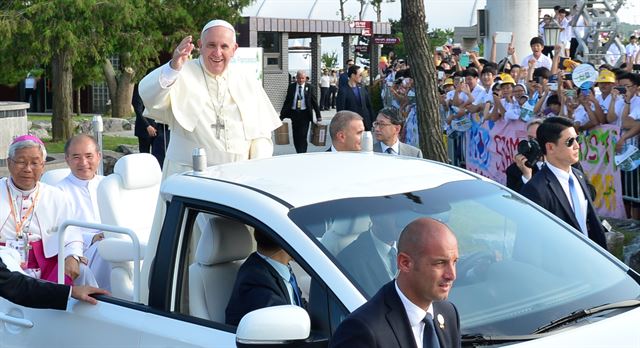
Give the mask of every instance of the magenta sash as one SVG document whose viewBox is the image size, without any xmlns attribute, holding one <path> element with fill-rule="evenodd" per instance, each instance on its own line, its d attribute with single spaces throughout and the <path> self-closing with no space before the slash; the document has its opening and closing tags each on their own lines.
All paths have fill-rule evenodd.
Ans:
<svg viewBox="0 0 640 348">
<path fill-rule="evenodd" d="M 29 258 L 27 268 L 37 269 L 41 269 L 41 279 L 57 283 L 58 279 L 57 275 L 58 265 L 58 254 L 46 259 L 43 248 L 42 241 L 31 242 L 30 244 L 32 248 L 29 251 Z M 73 281 L 68 275 L 65 275 L 65 285 L 72 285 Z"/>
</svg>

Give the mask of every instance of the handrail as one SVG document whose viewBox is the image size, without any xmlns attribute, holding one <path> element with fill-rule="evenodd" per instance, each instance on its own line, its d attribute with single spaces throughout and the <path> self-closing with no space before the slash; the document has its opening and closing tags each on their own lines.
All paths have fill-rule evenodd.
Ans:
<svg viewBox="0 0 640 348">
<path fill-rule="evenodd" d="M 139 302 L 140 278 L 140 262 L 141 258 L 140 243 L 138 238 L 134 231 L 128 228 L 110 225 L 86 222 L 77 220 L 65 220 L 58 228 L 59 237 L 58 244 L 58 284 L 64 284 L 64 258 L 65 256 L 63 252 L 65 239 L 64 236 L 68 226 L 80 227 L 116 233 L 128 235 L 132 240 L 134 248 L 134 252 L 133 297 L 133 302 Z"/>
</svg>

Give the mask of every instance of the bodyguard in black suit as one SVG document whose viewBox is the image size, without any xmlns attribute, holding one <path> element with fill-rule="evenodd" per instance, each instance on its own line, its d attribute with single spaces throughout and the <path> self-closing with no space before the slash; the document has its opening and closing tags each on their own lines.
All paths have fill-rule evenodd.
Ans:
<svg viewBox="0 0 640 348">
<path fill-rule="evenodd" d="M 170 132 L 167 125 L 157 122 L 154 119 L 143 116 L 145 108 L 144 104 L 138 92 L 138 83 L 134 87 L 132 103 L 136 116 L 134 131 L 134 135 L 138 138 L 140 153 L 151 153 L 158 161 L 161 168 L 162 168 L 168 143 L 170 139 Z"/>
<path fill-rule="evenodd" d="M 306 307 L 306 302 L 300 297 L 301 292 L 295 281 L 291 285 L 288 270 L 285 281 L 283 274 L 278 272 L 274 266 L 280 264 L 286 269 L 291 258 L 279 245 L 261 231 L 256 230 L 254 234 L 257 244 L 257 251 L 251 254 L 239 269 L 231 296 L 228 303 L 225 314 L 225 322 L 230 325 L 238 325 L 243 316 L 254 310 L 266 307 L 291 304 Z M 285 282 L 291 286 L 291 293 Z M 269 264 L 268 258 L 273 264 Z"/>
<path fill-rule="evenodd" d="M 104 290 L 86 286 L 74 286 L 72 292 L 69 286 L 39 280 L 17 272 L 11 272 L 0 258 L 0 297 L 4 298 L 19 305 L 34 308 L 44 308 L 65 310 L 70 295 L 74 298 L 94 304 L 97 302 L 92 298 L 88 295 L 95 294 L 104 294 L 108 293 Z"/>
<path fill-rule="evenodd" d="M 397 261 L 399 272 L 397 279 L 386 284 L 366 303 L 351 314 L 339 325 L 330 342 L 330 347 L 363 347 L 438 348 L 461 347 L 459 316 L 455 306 L 445 300 L 455 278 L 455 263 L 458 259 L 457 242 L 455 237 L 446 225 L 429 218 L 419 218 L 405 227 L 399 239 Z M 413 327 L 418 333 L 414 334 Z"/>
<path fill-rule="evenodd" d="M 555 215 L 572 226 L 577 230 L 583 232 L 592 240 L 606 249 L 606 241 L 603 228 L 593 206 L 588 187 L 583 173 L 571 166 L 579 160 L 579 144 L 577 140 L 577 135 L 571 120 L 561 117 L 549 117 L 539 127 L 537 131 L 537 138 L 547 161 L 538 173 L 522 187 L 521 191 L 523 195 Z"/>
<path fill-rule="evenodd" d="M 297 72 L 296 77 L 296 82 L 289 85 L 284 103 L 281 110 L 280 119 L 289 118 L 292 120 L 292 131 L 294 146 L 297 153 L 306 153 L 308 144 L 307 139 L 307 135 L 309 128 L 309 123 L 312 122 L 313 115 L 313 111 L 315 111 L 317 122 L 321 122 L 321 115 L 316 96 L 316 87 L 306 82 L 306 73 L 302 70 Z"/>
<path fill-rule="evenodd" d="M 371 102 L 367 89 L 361 85 L 362 75 L 362 68 L 356 65 L 352 65 L 347 71 L 348 80 L 347 82 L 347 86 L 341 86 L 338 91 L 337 102 L 337 111 L 346 110 L 355 112 L 362 116 L 366 131 L 370 131 L 372 129 L 372 125 L 374 118 Z"/>
</svg>

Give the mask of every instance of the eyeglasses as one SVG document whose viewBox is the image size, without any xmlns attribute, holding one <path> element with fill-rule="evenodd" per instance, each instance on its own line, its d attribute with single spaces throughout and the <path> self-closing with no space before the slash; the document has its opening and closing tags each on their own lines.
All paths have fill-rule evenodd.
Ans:
<svg viewBox="0 0 640 348">
<path fill-rule="evenodd" d="M 373 126 L 375 127 L 379 127 L 382 128 L 387 126 L 391 126 L 394 124 L 390 123 L 383 123 L 379 122 L 375 121 L 377 122 L 373 122 Z"/>
<path fill-rule="evenodd" d="M 33 169 L 37 169 L 42 167 L 45 163 L 41 161 L 35 161 L 31 162 L 25 161 L 16 161 L 12 159 L 9 159 L 17 168 L 22 169 L 26 168 L 28 166 Z"/>
<path fill-rule="evenodd" d="M 579 138 L 579 136 L 578 136 L 567 139 L 565 142 L 564 142 L 567 147 L 572 147 L 574 143 L 574 142 L 578 142 Z"/>
</svg>

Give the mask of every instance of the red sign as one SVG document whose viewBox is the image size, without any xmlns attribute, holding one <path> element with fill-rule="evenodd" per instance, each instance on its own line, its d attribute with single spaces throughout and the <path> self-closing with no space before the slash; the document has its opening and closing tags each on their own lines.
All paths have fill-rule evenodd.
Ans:
<svg viewBox="0 0 640 348">
<path fill-rule="evenodd" d="M 367 45 L 354 45 L 354 51 L 357 52 L 368 52 L 369 46 Z"/>
<path fill-rule="evenodd" d="M 374 39 L 374 43 L 377 44 L 382 44 L 393 45 L 398 44 L 400 43 L 400 39 L 396 37 L 375 37 Z"/>
<path fill-rule="evenodd" d="M 373 30 L 372 31 L 373 24 L 372 26 L 373 21 L 355 21 L 350 23 L 349 22 L 350 27 L 358 29 L 362 29 L 361 34 L 363 36 L 372 36 Z"/>
</svg>

